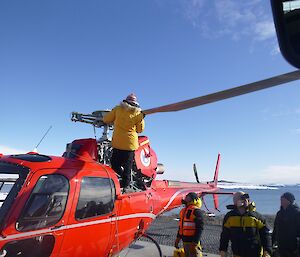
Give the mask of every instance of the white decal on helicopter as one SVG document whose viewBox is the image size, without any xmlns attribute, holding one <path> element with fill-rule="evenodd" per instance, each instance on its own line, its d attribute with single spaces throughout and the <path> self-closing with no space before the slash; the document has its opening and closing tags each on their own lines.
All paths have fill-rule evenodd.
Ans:
<svg viewBox="0 0 300 257">
<path fill-rule="evenodd" d="M 112 218 L 105 219 L 86 222 L 75 224 L 66 225 L 58 228 L 59 229 L 55 229 L 55 231 L 64 231 L 70 229 L 78 228 L 95 225 L 106 223 L 110 223 L 113 221 L 119 221 L 117 222 L 124 220 L 125 222 L 129 219 L 134 219 L 139 218 L 137 219 L 144 218 L 149 218 L 153 220 L 156 218 L 156 215 L 152 213 L 136 213 L 134 214 L 119 216 Z M 18 239 L 22 239 L 22 238 L 34 236 L 36 237 L 45 234 L 49 233 L 53 233 L 53 228 L 45 228 L 47 229 L 43 229 L 35 231 L 25 232 L 19 234 L 11 235 L 6 236 L 8 237 L 2 238 L 0 236 L 0 241 L 9 240 L 14 239 L 14 240 Z M 1 254 L 0 257 L 2 257 Z"/>
<path fill-rule="evenodd" d="M 140 159 L 142 163 L 145 167 L 148 167 L 149 166 L 151 161 L 150 158 L 150 154 L 148 153 L 150 153 L 149 149 L 145 148 L 144 147 L 141 151 L 140 155 Z"/>
</svg>

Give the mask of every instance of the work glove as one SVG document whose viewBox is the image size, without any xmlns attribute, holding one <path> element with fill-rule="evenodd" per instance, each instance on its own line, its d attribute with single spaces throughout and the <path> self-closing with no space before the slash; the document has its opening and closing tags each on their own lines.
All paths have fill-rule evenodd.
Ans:
<svg viewBox="0 0 300 257">
<path fill-rule="evenodd" d="M 225 251 L 220 251 L 220 256 L 222 257 L 226 257 L 226 255 L 227 255 Z"/>
<path fill-rule="evenodd" d="M 175 241 L 175 245 L 174 243 L 175 248 L 179 249 L 179 245 L 180 239 L 178 236 Z"/>
<path fill-rule="evenodd" d="M 202 251 L 202 247 L 199 241 L 197 242 L 192 242 L 192 248 L 191 253 L 193 253 L 195 254 L 191 256 L 195 256 L 194 255 L 196 256 L 196 250 L 201 251 Z"/>
<path fill-rule="evenodd" d="M 192 242 L 193 246 L 197 247 L 195 246 L 201 246 L 201 245 L 199 241 L 197 242 Z"/>
<path fill-rule="evenodd" d="M 266 251 L 263 252 L 263 257 L 271 257 L 271 255 Z"/>
</svg>

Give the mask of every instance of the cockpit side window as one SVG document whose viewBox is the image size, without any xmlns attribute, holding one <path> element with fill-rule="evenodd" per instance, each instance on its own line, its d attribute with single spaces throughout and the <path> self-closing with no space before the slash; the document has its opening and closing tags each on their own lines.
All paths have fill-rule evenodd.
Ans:
<svg viewBox="0 0 300 257">
<path fill-rule="evenodd" d="M 44 175 L 40 177 L 35 186 L 31 194 L 17 223 L 17 230 L 22 231 L 34 230 L 50 226 L 56 224 L 60 220 L 64 213 L 67 201 L 69 189 L 69 182 L 67 178 L 61 175 L 57 174 L 51 175 Z"/>
<path fill-rule="evenodd" d="M 75 218 L 79 220 L 92 217 L 103 215 L 111 213 L 114 207 L 115 195 L 115 186 L 112 180 L 108 178 L 92 177 L 83 177 L 81 184 L 80 194 L 76 209 Z"/>
<path fill-rule="evenodd" d="M 4 224 L 4 220 L 8 213 L 24 183 L 29 173 L 29 169 L 25 167 L 11 163 L 5 162 L 0 162 L 0 229 Z"/>
</svg>

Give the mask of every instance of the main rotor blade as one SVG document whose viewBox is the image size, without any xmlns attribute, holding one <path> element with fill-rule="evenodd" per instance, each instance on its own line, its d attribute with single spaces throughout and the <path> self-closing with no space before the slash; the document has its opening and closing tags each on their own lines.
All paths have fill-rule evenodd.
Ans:
<svg viewBox="0 0 300 257">
<path fill-rule="evenodd" d="M 263 80 L 247 84 L 210 94 L 183 101 L 175 103 L 154 108 L 145 110 L 142 112 L 148 115 L 150 114 L 162 112 L 172 112 L 186 109 L 202 105 L 211 103 L 245 94 L 264 89 L 276 86 L 296 80 L 300 79 L 300 69 L 292 72 L 283 74 L 276 76 Z"/>
</svg>

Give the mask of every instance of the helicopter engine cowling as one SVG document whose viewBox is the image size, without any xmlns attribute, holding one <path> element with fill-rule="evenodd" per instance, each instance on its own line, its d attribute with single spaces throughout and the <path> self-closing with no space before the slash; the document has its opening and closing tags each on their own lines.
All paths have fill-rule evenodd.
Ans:
<svg viewBox="0 0 300 257">
<path fill-rule="evenodd" d="M 87 159 L 85 160 L 91 159 L 95 161 L 98 161 L 98 156 L 97 143 L 95 139 L 91 138 L 88 138 L 84 139 L 79 139 L 75 140 L 71 143 L 67 144 L 66 149 L 67 150 L 63 153 L 63 157 L 72 158 L 80 158 Z"/>
<path fill-rule="evenodd" d="M 136 166 L 138 170 L 141 170 L 142 175 L 153 179 L 155 178 L 157 173 L 156 170 L 158 165 L 157 162 L 157 158 L 156 154 L 152 148 L 150 147 L 149 140 L 147 136 L 139 136 L 138 140 L 139 144 L 139 148 L 135 151 L 135 160 Z"/>
<path fill-rule="evenodd" d="M 139 136 L 138 140 L 139 146 L 135 153 L 135 161 L 136 169 L 141 171 L 142 175 L 151 179 L 155 179 L 157 174 L 163 174 L 164 170 L 163 165 L 157 163 L 157 158 L 156 154 L 152 148 L 150 147 L 149 140 L 147 136 Z M 86 139 L 78 139 L 67 145 L 66 150 L 63 155 L 63 157 L 72 158 L 76 158 L 91 159 L 99 162 L 99 156 L 97 146 L 97 140 L 90 138 Z"/>
</svg>

